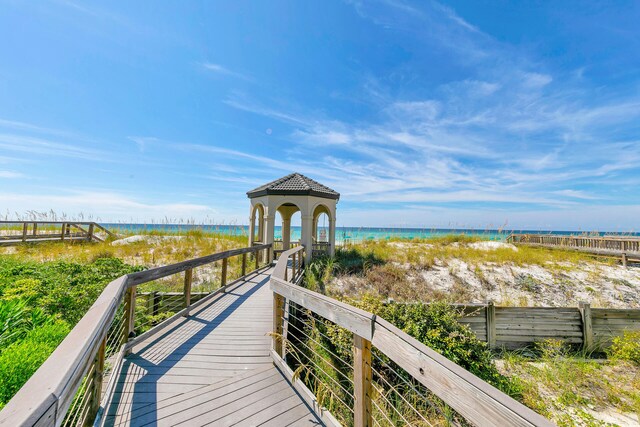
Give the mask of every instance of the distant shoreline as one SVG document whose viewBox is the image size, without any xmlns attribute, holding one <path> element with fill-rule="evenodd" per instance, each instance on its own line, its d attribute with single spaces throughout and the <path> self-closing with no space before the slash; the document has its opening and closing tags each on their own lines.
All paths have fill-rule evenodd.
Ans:
<svg viewBox="0 0 640 427">
<path fill-rule="evenodd" d="M 478 237 L 483 239 L 503 241 L 510 233 L 522 233 L 564 235 L 578 235 L 583 234 L 604 236 L 609 235 L 640 236 L 640 232 L 612 232 L 604 231 L 600 232 L 582 231 L 551 230 L 492 229 L 446 228 L 435 228 L 365 227 L 336 227 L 336 238 L 337 242 L 351 241 L 405 239 L 421 239 L 437 237 L 455 234 L 461 234 Z M 241 236 L 249 234 L 249 225 L 216 225 L 194 224 L 150 224 L 128 223 L 100 223 L 105 227 L 130 233 L 154 231 L 176 233 L 198 230 L 206 233 Z M 291 226 L 293 240 L 300 239 L 300 226 Z M 281 238 L 281 226 L 275 226 L 275 239 Z M 320 226 L 320 230 L 328 228 Z"/>
</svg>

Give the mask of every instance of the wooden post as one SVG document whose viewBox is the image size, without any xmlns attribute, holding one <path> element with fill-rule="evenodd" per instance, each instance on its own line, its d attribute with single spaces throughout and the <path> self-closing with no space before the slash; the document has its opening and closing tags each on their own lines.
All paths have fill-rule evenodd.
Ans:
<svg viewBox="0 0 640 427">
<path fill-rule="evenodd" d="M 488 301 L 486 308 L 486 330 L 488 347 L 491 349 L 495 348 L 496 344 L 496 333 L 495 310 L 495 306 L 493 301 Z"/>
<path fill-rule="evenodd" d="M 33 225 L 33 236 L 36 236 L 37 234 L 37 222 L 34 222 Z"/>
<path fill-rule="evenodd" d="M 624 268 L 627 268 L 627 255 L 628 254 L 624 253 L 622 255 L 622 264 Z"/>
<path fill-rule="evenodd" d="M 260 255 L 259 251 L 255 251 L 254 253 L 255 259 L 255 270 L 258 270 L 259 266 L 259 255 Z"/>
<path fill-rule="evenodd" d="M 28 228 L 28 223 L 25 222 L 23 225 L 22 242 L 26 241 Z"/>
<path fill-rule="evenodd" d="M 373 425 L 372 421 L 371 398 L 372 377 L 371 358 L 371 342 L 363 338 L 356 334 L 353 335 L 354 369 L 354 427 L 369 427 Z"/>
<path fill-rule="evenodd" d="M 294 281 L 295 282 L 297 270 L 296 267 L 297 253 L 293 253 L 292 256 L 292 281 Z"/>
<path fill-rule="evenodd" d="M 106 336 L 102 342 L 98 350 L 96 357 L 93 381 L 94 384 L 88 413 L 86 419 L 92 426 L 99 409 L 103 383 L 105 354 L 106 346 Z"/>
<path fill-rule="evenodd" d="M 282 357 L 285 362 L 287 357 L 286 344 L 288 335 L 288 331 L 289 315 L 290 307 L 289 300 L 285 299 L 284 303 L 283 318 L 282 347 Z"/>
<path fill-rule="evenodd" d="M 91 223 L 88 228 L 87 239 L 88 242 L 92 241 L 94 232 L 94 225 L 95 224 Z"/>
<path fill-rule="evenodd" d="M 191 293 L 193 274 L 193 269 L 189 269 L 185 271 L 184 282 L 184 308 L 188 308 L 191 304 Z M 187 314 L 188 316 L 188 311 Z"/>
<path fill-rule="evenodd" d="M 586 351 L 590 351 L 593 350 L 593 338 L 592 319 L 590 307 L 590 304 L 585 302 L 579 302 L 579 309 L 581 316 L 582 320 L 583 336 L 583 346 Z"/>
<path fill-rule="evenodd" d="M 136 286 L 132 286 L 126 291 L 125 298 L 125 327 L 123 333 L 123 343 L 126 343 L 129 339 L 135 337 L 135 313 L 136 291 Z"/>
<path fill-rule="evenodd" d="M 221 281 L 221 285 L 222 287 L 226 286 L 227 280 L 227 274 L 228 262 L 228 258 L 224 258 L 222 261 Z"/>
<path fill-rule="evenodd" d="M 282 320 L 284 312 L 283 308 L 284 302 L 284 297 L 274 292 L 273 295 L 273 334 L 274 332 L 273 341 L 273 348 L 280 357 L 284 356 L 283 355 L 282 346 L 282 338 L 283 328 Z"/>
<path fill-rule="evenodd" d="M 247 253 L 243 253 L 242 256 L 242 262 L 241 275 L 243 278 L 246 274 L 247 257 Z"/>
<path fill-rule="evenodd" d="M 66 227 L 66 223 L 62 223 L 61 240 L 64 241 Z"/>
</svg>

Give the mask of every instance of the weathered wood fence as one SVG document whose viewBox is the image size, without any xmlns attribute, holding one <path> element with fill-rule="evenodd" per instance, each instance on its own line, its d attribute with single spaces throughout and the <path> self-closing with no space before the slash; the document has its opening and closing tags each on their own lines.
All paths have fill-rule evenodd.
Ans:
<svg viewBox="0 0 640 427">
<path fill-rule="evenodd" d="M 0 221 L 0 245 L 11 245 L 28 242 L 59 241 L 93 241 L 102 242 L 108 237 L 114 237 L 114 234 L 96 222 L 68 221 Z"/>
<path fill-rule="evenodd" d="M 463 314 L 460 323 L 468 325 L 480 340 L 487 342 L 491 348 L 520 349 L 546 339 L 557 339 L 592 350 L 603 350 L 610 346 L 612 338 L 623 334 L 624 330 L 640 330 L 640 309 L 625 309 L 591 308 L 588 303 L 582 303 L 577 307 L 499 307 L 488 303 L 484 304 L 456 305 Z"/>
<path fill-rule="evenodd" d="M 507 237 L 506 241 L 511 243 L 536 246 L 551 247 L 555 247 L 592 253 L 597 255 L 621 257 L 624 265 L 628 259 L 640 260 L 640 237 L 634 236 L 583 236 L 561 235 L 539 234 L 512 234 Z"/>
</svg>

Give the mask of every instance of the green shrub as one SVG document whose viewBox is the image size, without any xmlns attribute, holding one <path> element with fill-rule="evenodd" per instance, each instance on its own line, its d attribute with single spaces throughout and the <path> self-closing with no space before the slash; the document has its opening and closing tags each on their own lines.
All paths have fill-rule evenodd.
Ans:
<svg viewBox="0 0 640 427">
<path fill-rule="evenodd" d="M 0 300 L 0 353 L 9 345 L 24 338 L 30 330 L 49 323 L 53 322 L 53 317 L 44 314 L 43 311 L 37 308 L 29 308 L 27 300 L 12 299 L 14 300 Z"/>
<path fill-rule="evenodd" d="M 48 357 L 70 331 L 67 323 L 59 321 L 30 331 L 23 340 L 7 347 L 0 355 L 0 405 L 6 404 Z"/>
<path fill-rule="evenodd" d="M 613 359 L 630 361 L 640 365 L 640 331 L 624 331 L 624 335 L 620 336 L 614 337 L 612 341 L 612 345 L 609 349 L 609 357 Z"/>
</svg>

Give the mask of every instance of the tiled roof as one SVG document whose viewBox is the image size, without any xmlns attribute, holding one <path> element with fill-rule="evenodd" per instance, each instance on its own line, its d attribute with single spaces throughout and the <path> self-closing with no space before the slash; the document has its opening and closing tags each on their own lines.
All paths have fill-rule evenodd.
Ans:
<svg viewBox="0 0 640 427">
<path fill-rule="evenodd" d="M 339 199 L 339 193 L 299 173 L 293 173 L 268 183 L 247 192 L 247 197 L 252 198 L 267 195 L 310 195 L 333 199 Z"/>
</svg>

